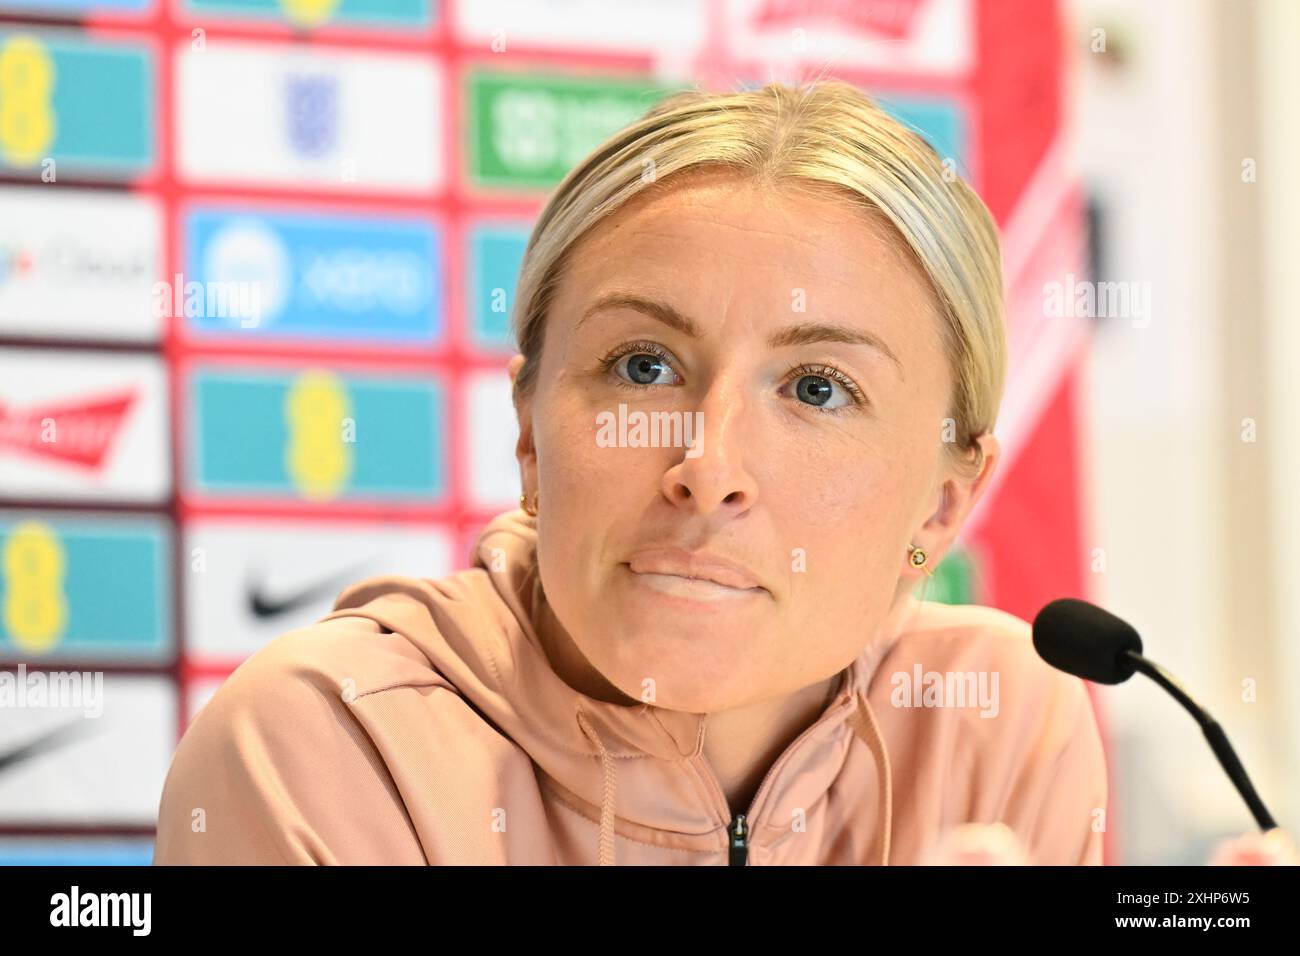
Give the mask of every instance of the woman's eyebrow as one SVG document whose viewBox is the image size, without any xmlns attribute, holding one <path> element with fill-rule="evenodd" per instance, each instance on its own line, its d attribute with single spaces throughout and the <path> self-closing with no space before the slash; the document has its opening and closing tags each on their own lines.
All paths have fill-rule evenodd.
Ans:
<svg viewBox="0 0 1300 956">
<path fill-rule="evenodd" d="M 832 323 L 808 322 L 775 331 L 768 337 L 768 346 L 773 349 L 822 342 L 830 342 L 863 345 L 876 349 L 892 361 L 902 374 L 902 363 L 886 342 L 872 332 Z M 601 297 L 586 310 L 578 321 L 578 327 L 594 314 L 608 309 L 625 308 L 638 311 L 692 338 L 700 338 L 702 334 L 697 324 L 669 304 L 628 293 L 611 293 Z"/>
<path fill-rule="evenodd" d="M 903 370 L 901 361 L 880 337 L 871 332 L 836 324 L 811 322 L 798 324 L 774 332 L 768 339 L 769 347 L 776 348 L 820 342 L 831 342 L 864 345 L 874 348 L 893 361 L 901 374 Z"/>
<path fill-rule="evenodd" d="M 624 308 L 640 312 L 692 338 L 700 338 L 702 334 L 695 322 L 668 304 L 650 299 L 638 295 L 626 293 L 610 293 L 601 297 L 584 312 L 575 327 L 579 327 L 594 314 L 602 311 Z"/>
</svg>

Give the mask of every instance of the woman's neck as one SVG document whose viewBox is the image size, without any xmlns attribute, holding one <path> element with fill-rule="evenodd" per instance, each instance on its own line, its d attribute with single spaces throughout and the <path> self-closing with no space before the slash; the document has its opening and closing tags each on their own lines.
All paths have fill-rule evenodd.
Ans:
<svg viewBox="0 0 1300 956">
<path fill-rule="evenodd" d="M 720 782 L 733 816 L 748 809 L 769 769 L 800 734 L 814 723 L 828 708 L 841 681 L 842 672 L 786 696 L 708 715 L 705 728 L 704 756 Z"/>
<path fill-rule="evenodd" d="M 840 687 L 844 671 L 785 696 L 707 715 L 704 738 L 703 755 L 718 779 L 733 814 L 747 810 L 768 770 L 792 742 L 824 713 Z M 540 643 L 554 671 L 568 686 L 594 699 L 629 706 L 641 703 L 618 689 L 590 664 L 564 629 L 543 596 L 536 607 L 535 626 Z"/>
</svg>

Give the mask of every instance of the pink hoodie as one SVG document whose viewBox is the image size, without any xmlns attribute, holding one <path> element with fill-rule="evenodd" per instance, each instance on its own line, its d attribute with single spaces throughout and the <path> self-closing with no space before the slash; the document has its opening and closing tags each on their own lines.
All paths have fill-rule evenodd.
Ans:
<svg viewBox="0 0 1300 956">
<path fill-rule="evenodd" d="M 437 580 L 390 576 L 358 582 L 343 591 L 332 612 L 316 624 L 280 636 L 241 664 L 189 726 L 174 757 L 160 804 L 155 863 L 506 864 L 913 864 L 927 861 L 933 842 L 955 823 L 1002 821 L 1019 837 L 1031 863 L 1099 864 L 1107 786 L 1101 741 L 1084 684 L 1043 664 L 1032 648 L 1028 623 L 995 609 L 907 600 L 844 673 L 832 704 L 773 763 L 748 810 L 733 819 L 720 785 L 702 754 L 708 715 L 602 702 L 573 690 L 553 672 L 531 625 L 543 596 L 534 559 L 535 523 L 520 510 L 496 516 L 479 538 L 474 567 Z"/>
</svg>

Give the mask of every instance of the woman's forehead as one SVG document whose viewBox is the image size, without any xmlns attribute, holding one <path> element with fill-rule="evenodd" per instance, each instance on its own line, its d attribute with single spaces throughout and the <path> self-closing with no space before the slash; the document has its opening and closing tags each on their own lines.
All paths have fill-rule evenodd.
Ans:
<svg viewBox="0 0 1300 956">
<path fill-rule="evenodd" d="M 652 201 L 626 207 L 595 228 L 573 251 L 557 294 L 574 320 L 596 301 L 625 292 L 662 299 L 683 312 L 705 299 L 714 311 L 721 300 L 772 315 L 776 321 L 796 313 L 894 317 L 903 325 L 915 325 L 917 317 L 933 313 L 936 304 L 924 272 L 901 245 L 903 241 L 882 218 L 832 194 L 806 195 L 793 191 L 779 200 L 747 189 L 743 182 L 728 190 L 725 185 L 694 183 L 658 194 Z"/>
<path fill-rule="evenodd" d="M 607 273 L 611 267 L 625 273 L 657 274 L 668 270 L 682 280 L 702 277 L 700 268 L 682 274 L 683 261 L 707 256 L 712 267 L 761 268 L 759 274 L 802 287 L 822 282 L 837 282 L 857 287 L 875 281 L 929 283 L 903 240 L 883 214 L 834 186 L 797 182 L 773 189 L 734 175 L 714 174 L 646 190 L 592 228 L 571 250 L 570 266 L 577 272 Z"/>
</svg>

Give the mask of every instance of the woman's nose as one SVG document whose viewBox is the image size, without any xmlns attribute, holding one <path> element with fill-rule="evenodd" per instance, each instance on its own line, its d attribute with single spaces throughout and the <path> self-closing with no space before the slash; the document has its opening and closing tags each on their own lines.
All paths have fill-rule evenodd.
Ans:
<svg viewBox="0 0 1300 956">
<path fill-rule="evenodd" d="M 698 409 L 684 412 L 692 421 L 694 446 L 685 449 L 681 460 L 665 472 L 662 484 L 664 495 L 678 507 L 700 514 L 711 514 L 721 509 L 738 515 L 752 507 L 757 498 L 757 484 L 747 465 L 747 457 L 755 452 L 752 442 L 746 442 L 744 433 L 749 424 L 746 413 L 746 403 L 736 388 L 716 382 Z"/>
</svg>

